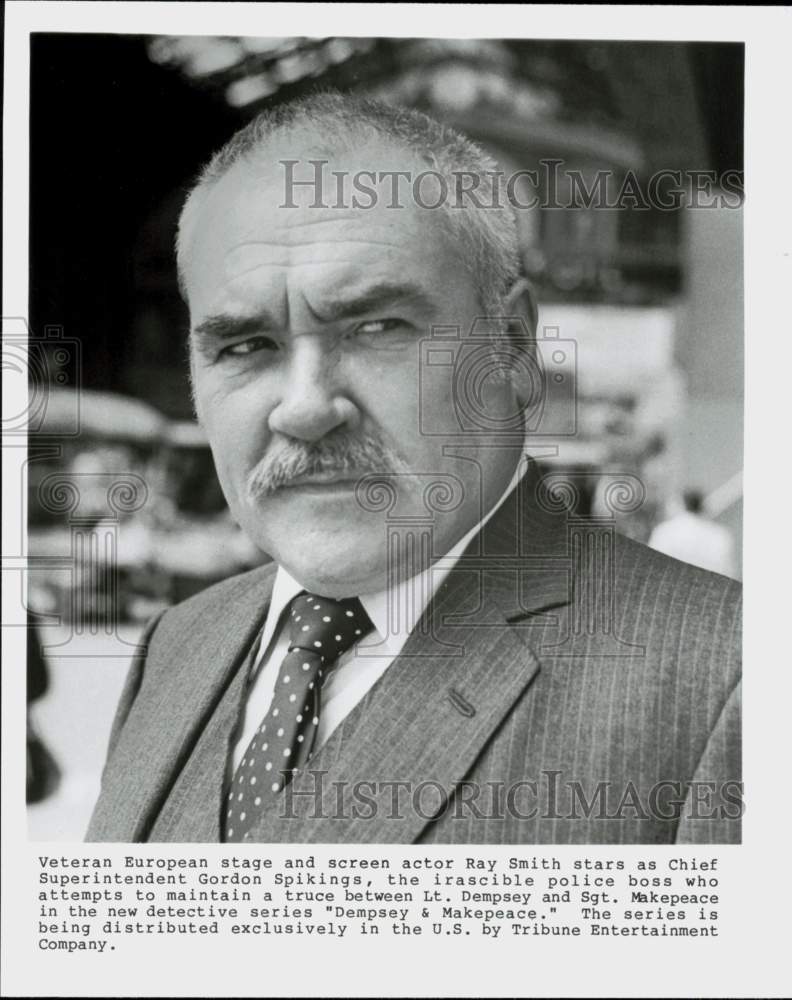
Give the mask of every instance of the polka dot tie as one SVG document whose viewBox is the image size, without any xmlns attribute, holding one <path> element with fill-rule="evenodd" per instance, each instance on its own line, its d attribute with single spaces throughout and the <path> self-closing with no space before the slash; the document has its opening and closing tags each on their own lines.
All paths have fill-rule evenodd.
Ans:
<svg viewBox="0 0 792 1000">
<path fill-rule="evenodd" d="M 321 705 L 321 689 L 337 659 L 374 627 L 358 599 L 334 600 L 302 592 L 290 604 L 290 646 L 280 668 L 269 710 L 252 739 L 234 775 L 225 808 L 224 825 L 226 842 L 243 841 L 265 810 L 273 808 L 279 794 L 292 777 L 311 757 L 318 728 Z"/>
</svg>

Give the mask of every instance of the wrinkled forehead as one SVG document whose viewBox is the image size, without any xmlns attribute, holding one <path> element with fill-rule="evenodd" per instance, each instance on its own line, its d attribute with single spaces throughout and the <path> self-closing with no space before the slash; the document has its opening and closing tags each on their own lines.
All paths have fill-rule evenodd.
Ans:
<svg viewBox="0 0 792 1000">
<path fill-rule="evenodd" d="M 413 179 L 428 168 L 424 160 L 404 150 L 373 146 L 355 153 L 322 153 L 310 150 L 298 155 L 287 148 L 238 162 L 199 198 L 188 233 L 184 264 L 191 307 L 220 285 L 239 287 L 247 282 L 284 280 L 289 270 L 378 268 L 418 271 L 428 280 L 428 272 L 439 273 L 446 264 L 458 268 L 459 262 L 445 225 L 441 224 L 442 209 L 431 209 L 413 197 Z M 420 189 L 430 205 L 429 186 Z"/>
</svg>

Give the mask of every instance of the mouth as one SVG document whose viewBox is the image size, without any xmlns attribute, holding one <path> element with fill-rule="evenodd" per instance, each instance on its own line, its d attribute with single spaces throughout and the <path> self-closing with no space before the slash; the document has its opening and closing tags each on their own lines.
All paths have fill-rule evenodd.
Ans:
<svg viewBox="0 0 792 1000">
<path fill-rule="evenodd" d="M 349 491 L 353 491 L 361 476 L 345 471 L 330 471 L 317 472 L 296 477 L 281 489 L 329 493 Z"/>
</svg>

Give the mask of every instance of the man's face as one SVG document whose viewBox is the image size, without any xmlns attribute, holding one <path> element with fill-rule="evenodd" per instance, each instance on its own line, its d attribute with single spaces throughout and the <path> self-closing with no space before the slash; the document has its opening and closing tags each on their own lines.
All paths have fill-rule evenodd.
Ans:
<svg viewBox="0 0 792 1000">
<path fill-rule="evenodd" d="M 272 156 L 272 166 L 238 164 L 217 183 L 199 209 L 188 247 L 185 276 L 191 316 L 191 362 L 196 411 L 209 437 L 221 483 L 233 515 L 257 545 L 312 591 L 340 597 L 380 590 L 388 580 L 387 513 L 360 503 L 354 487 L 363 474 L 385 473 L 398 495 L 394 513 L 431 518 L 422 498 L 433 474 L 451 474 L 463 483 L 462 502 L 449 513 L 433 515 L 434 553 L 448 551 L 503 491 L 517 462 L 516 453 L 484 447 L 468 453 L 474 463 L 443 455 L 443 438 L 422 433 L 420 427 L 446 427 L 453 408 L 453 372 L 431 399 L 422 399 L 423 421 L 419 420 L 420 341 L 429 336 L 433 324 L 458 325 L 464 334 L 481 311 L 472 283 L 436 213 L 402 198 L 403 208 L 388 210 L 385 194 L 372 209 L 312 207 L 313 191 L 295 191 L 298 207 L 281 207 L 287 199 L 279 159 L 295 155 Z M 515 408 L 511 387 L 506 381 L 488 388 L 488 411 L 512 414 Z M 382 150 L 365 169 L 426 169 L 406 155 Z M 325 168 L 355 170 L 341 159 Z M 398 544 L 389 558 L 405 557 Z"/>
</svg>

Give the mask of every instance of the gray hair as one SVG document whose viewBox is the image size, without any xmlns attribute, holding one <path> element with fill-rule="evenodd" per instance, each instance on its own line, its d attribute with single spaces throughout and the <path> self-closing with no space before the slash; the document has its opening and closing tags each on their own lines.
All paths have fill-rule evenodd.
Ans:
<svg viewBox="0 0 792 1000">
<path fill-rule="evenodd" d="M 483 309 L 492 317 L 501 314 L 505 298 L 519 274 L 520 266 L 516 219 L 510 206 L 501 204 L 493 178 L 500 173 L 496 161 L 460 132 L 414 109 L 393 106 L 381 101 L 333 93 L 323 92 L 264 111 L 231 137 L 202 170 L 187 197 L 179 219 L 177 242 L 177 263 L 180 287 L 185 298 L 184 265 L 194 218 L 209 190 L 239 161 L 259 155 L 268 141 L 280 135 L 301 134 L 315 144 L 319 142 L 334 152 L 358 151 L 364 142 L 383 138 L 406 148 L 429 162 L 453 192 L 460 173 L 479 177 L 476 194 L 481 206 L 449 203 L 447 198 L 442 201 L 439 217 L 445 219 L 452 241 L 468 270 Z"/>
</svg>

